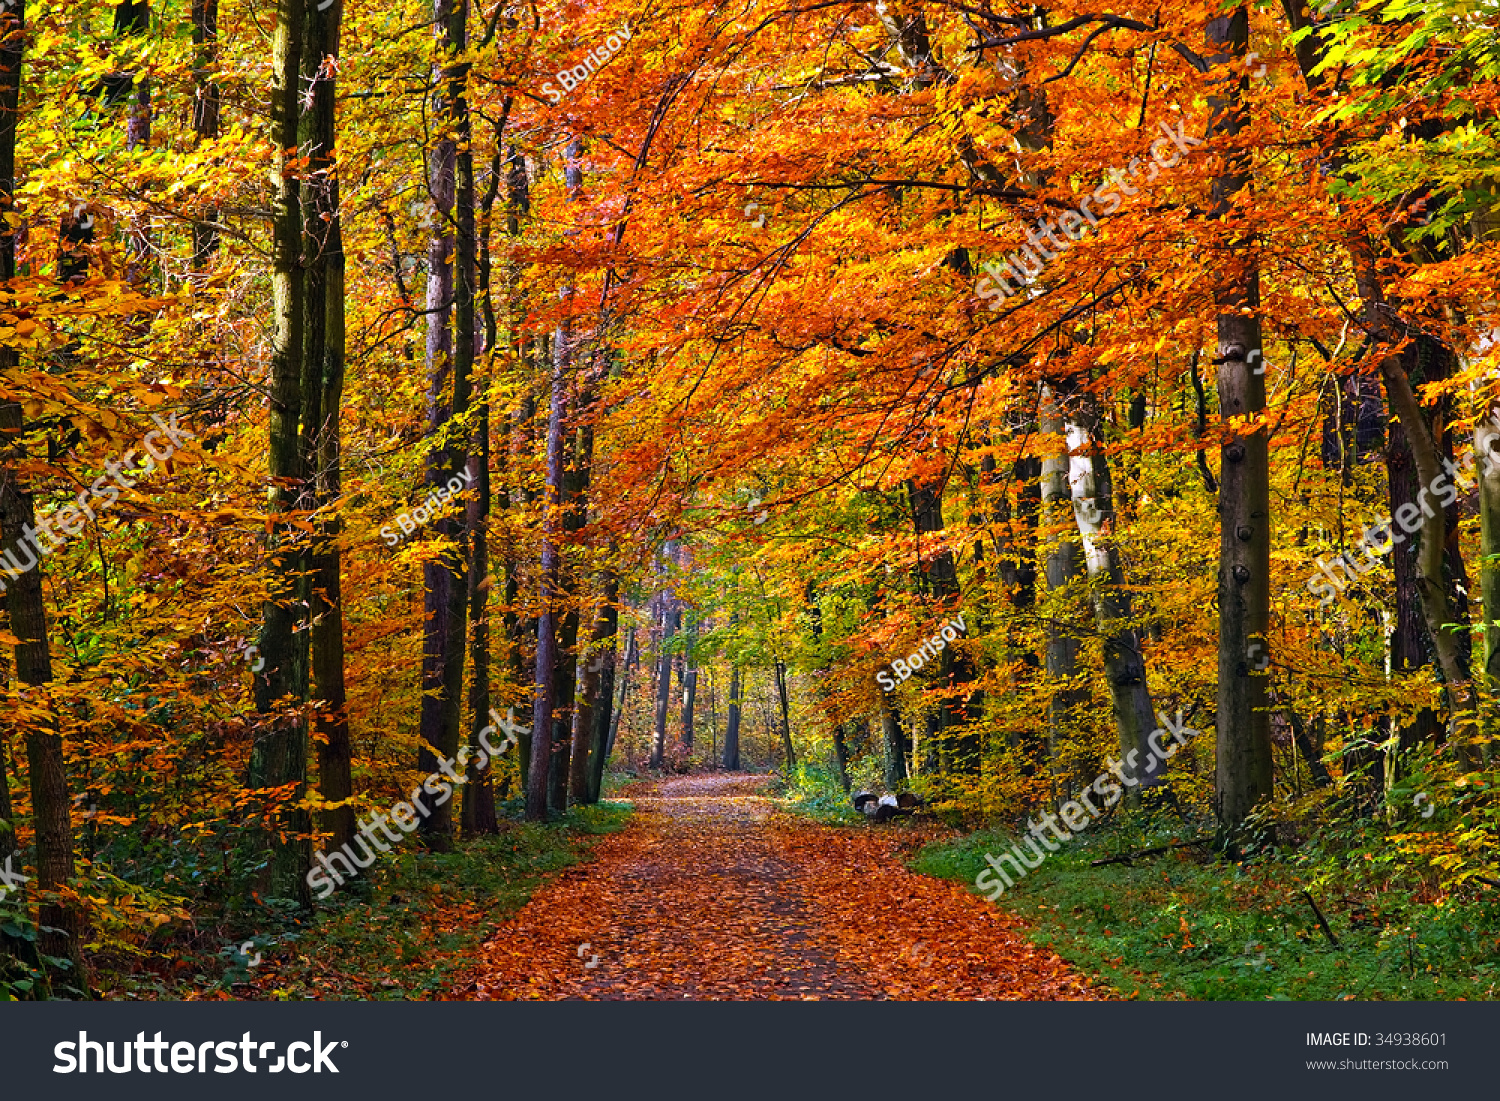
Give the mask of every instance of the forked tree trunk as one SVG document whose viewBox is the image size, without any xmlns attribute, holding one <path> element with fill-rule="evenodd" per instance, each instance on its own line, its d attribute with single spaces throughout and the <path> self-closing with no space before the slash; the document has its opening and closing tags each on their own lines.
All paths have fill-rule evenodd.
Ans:
<svg viewBox="0 0 1500 1101">
<path fill-rule="evenodd" d="M 785 662 L 778 658 L 774 662 L 774 669 L 779 702 L 780 718 L 780 732 L 782 740 L 787 777 L 794 775 L 797 767 L 796 756 L 790 732 L 789 711 L 789 697 L 787 681 L 787 670 Z"/>
</svg>

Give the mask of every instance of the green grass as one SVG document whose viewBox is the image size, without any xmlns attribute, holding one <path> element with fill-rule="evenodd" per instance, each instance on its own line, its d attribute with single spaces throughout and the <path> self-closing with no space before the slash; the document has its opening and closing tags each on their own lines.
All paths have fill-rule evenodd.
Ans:
<svg viewBox="0 0 1500 1101">
<path fill-rule="evenodd" d="M 260 952 L 263 963 L 252 969 L 238 951 L 239 941 L 224 946 L 216 957 L 203 951 L 181 959 L 192 973 L 171 979 L 143 974 L 115 989 L 113 997 L 172 998 L 194 990 L 199 995 L 285 999 L 419 999 L 441 996 L 495 926 L 522 908 L 542 884 L 558 871 L 587 860 L 598 837 L 623 829 L 632 813 L 629 804 L 603 803 L 569 810 L 566 816 L 545 824 L 502 821 L 500 834 L 463 843 L 447 854 L 404 851 L 382 858 L 359 880 L 352 881 L 320 905 L 314 921 L 301 919 L 281 908 L 266 908 L 246 951 L 250 959 Z"/>
<path fill-rule="evenodd" d="M 1067 844 L 1004 893 L 996 903 L 1030 923 L 1030 938 L 1126 997 L 1253 1000 L 1424 999 L 1492 999 L 1500 985 L 1500 902 L 1493 891 L 1440 902 L 1424 902 L 1398 891 L 1369 892 L 1362 897 L 1332 899 L 1313 893 L 1341 947 L 1330 945 L 1301 889 L 1312 875 L 1292 858 L 1266 859 L 1243 868 L 1217 860 L 1201 849 L 1182 849 L 1120 865 L 1091 868 L 1090 860 L 1164 843 L 1172 837 L 1144 838 L 1136 831 L 1099 826 Z M 985 868 L 984 854 L 1007 851 L 1013 839 L 984 830 L 955 841 L 929 845 L 911 862 L 914 871 L 969 883 Z"/>
<path fill-rule="evenodd" d="M 851 799 L 830 771 L 817 765 L 801 764 L 789 784 L 783 779 L 773 786 L 773 792 L 781 796 L 785 808 L 793 813 L 825 825 L 845 825 L 867 821 L 866 816 L 854 809 Z"/>
</svg>

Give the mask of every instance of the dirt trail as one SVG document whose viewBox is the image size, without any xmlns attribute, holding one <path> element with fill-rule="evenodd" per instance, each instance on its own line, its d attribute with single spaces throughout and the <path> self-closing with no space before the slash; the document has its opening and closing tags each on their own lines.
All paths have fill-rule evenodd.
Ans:
<svg viewBox="0 0 1500 1101">
<path fill-rule="evenodd" d="M 712 775 L 669 779 L 640 785 L 630 794 L 638 812 L 626 832 L 603 839 L 592 862 L 565 871 L 486 941 L 474 980 L 456 995 L 473 999 L 817 999 L 1042 999 L 1099 997 L 1052 953 L 1026 944 L 1010 918 L 956 884 L 911 874 L 901 866 L 895 830 L 822 828 L 778 811 L 759 777 Z"/>
</svg>

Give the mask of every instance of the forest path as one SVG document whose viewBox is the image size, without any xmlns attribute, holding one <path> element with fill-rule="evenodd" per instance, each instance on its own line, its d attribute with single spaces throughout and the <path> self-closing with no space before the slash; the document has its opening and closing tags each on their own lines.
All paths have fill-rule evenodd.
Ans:
<svg viewBox="0 0 1500 1101">
<path fill-rule="evenodd" d="M 766 778 L 734 774 L 711 774 L 644 782 L 629 793 L 637 811 L 628 829 L 599 843 L 593 861 L 564 871 L 484 943 L 472 980 L 454 994 L 467 999 L 1042 999 L 1098 997 L 1054 954 L 1026 943 L 1012 918 L 957 884 L 912 874 L 901 865 L 896 831 L 883 828 L 826 828 L 786 814 L 765 794 Z"/>
</svg>

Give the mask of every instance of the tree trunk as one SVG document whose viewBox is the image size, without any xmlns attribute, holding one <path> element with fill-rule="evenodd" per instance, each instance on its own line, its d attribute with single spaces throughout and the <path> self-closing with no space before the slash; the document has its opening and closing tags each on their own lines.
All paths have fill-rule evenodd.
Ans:
<svg viewBox="0 0 1500 1101">
<path fill-rule="evenodd" d="M 478 230 L 478 291 L 483 307 L 483 335 L 476 335 L 476 357 L 483 351 L 485 368 L 475 420 L 475 441 L 469 455 L 470 497 L 465 511 L 470 551 L 468 570 L 469 619 L 472 624 L 470 706 L 471 712 L 469 785 L 465 790 L 461 824 L 465 838 L 498 831 L 494 778 L 505 762 L 490 759 L 481 736 L 489 725 L 492 706 L 491 621 L 489 597 L 493 584 L 490 569 L 488 533 L 492 502 L 490 467 L 492 447 L 490 389 L 498 346 L 499 326 L 493 293 L 491 243 L 494 207 L 505 175 L 501 170 L 504 129 L 509 107 L 495 127 L 495 145 L 491 160 L 489 185 L 480 204 L 481 220 Z"/>
<path fill-rule="evenodd" d="M 727 709 L 727 723 L 722 762 L 725 770 L 738 771 L 740 767 L 741 693 L 742 689 L 741 671 L 738 664 L 732 664 Z"/>
<path fill-rule="evenodd" d="M 566 417 L 566 347 L 554 348 L 547 439 L 541 558 L 541 612 L 537 628 L 536 672 L 531 755 L 527 779 L 526 818 L 531 821 L 546 820 L 550 787 L 550 770 L 553 766 L 553 713 L 556 694 L 558 614 L 562 602 L 560 529 L 563 500 L 563 428 Z"/>
<path fill-rule="evenodd" d="M 780 730 L 783 746 L 786 774 L 788 778 L 794 775 L 797 767 L 797 762 L 790 731 L 789 716 L 789 701 L 785 662 L 777 657 L 774 668 L 780 707 Z"/>
<path fill-rule="evenodd" d="M 489 401 L 487 397 L 478 406 L 475 421 L 475 447 L 470 451 L 471 494 L 466 519 L 470 535 L 470 559 L 468 577 L 469 618 L 472 624 L 470 702 L 471 720 L 469 736 L 470 760 L 462 809 L 462 829 L 465 837 L 496 833 L 498 827 L 493 778 L 503 762 L 489 760 L 480 735 L 490 725 L 491 693 L 489 591 L 491 587 L 488 552 L 488 521 L 491 497 L 489 470 L 490 450 Z M 485 767 L 477 768 L 481 753 L 485 755 Z"/>
<path fill-rule="evenodd" d="M 1451 735 L 1459 762 L 1466 768 L 1477 767 L 1472 745 L 1477 734 L 1467 657 L 1460 638 L 1468 635 L 1467 611 L 1458 609 L 1450 594 L 1450 579 L 1444 571 L 1448 564 L 1448 508 L 1418 508 L 1423 520 L 1418 532 L 1417 589 L 1449 700 Z M 1406 433 L 1418 477 L 1418 495 L 1423 498 L 1422 505 L 1434 499 L 1444 484 L 1451 484 L 1440 463 L 1443 456 L 1411 388 L 1407 368 L 1398 354 L 1383 357 L 1379 366 L 1391 406 Z"/>
<path fill-rule="evenodd" d="M 626 707 L 632 671 L 639 661 L 639 645 L 634 626 L 627 631 L 619 698 L 613 717 L 609 721 L 609 733 L 602 758 L 598 763 L 596 771 L 601 785 L 604 765 L 613 752 L 621 719 Z"/>
<path fill-rule="evenodd" d="M 434 0 L 434 30 L 443 36 L 445 64 L 441 74 L 444 131 L 433 152 L 429 169 L 430 187 L 438 215 L 429 249 L 428 410 L 432 447 L 427 463 L 427 485 L 434 491 L 451 484 L 468 465 L 466 434 L 453 427 L 468 414 L 477 330 L 475 307 L 477 252 L 471 130 L 467 100 L 467 4 L 456 0 Z M 441 759 L 452 762 L 461 741 L 468 584 L 465 575 L 468 554 L 466 524 L 452 517 L 435 521 L 433 530 L 450 544 L 441 556 L 424 563 L 424 623 L 423 686 L 418 767 L 423 774 L 438 771 Z M 430 847 L 441 852 L 451 848 L 453 833 L 452 803 L 446 798 L 422 819 L 422 832 Z M 448 233 L 450 215 L 455 232 Z"/>
<path fill-rule="evenodd" d="M 586 749 L 575 757 L 573 795 L 576 802 L 591 804 L 599 802 L 612 710 L 616 662 L 616 638 L 618 627 L 619 573 L 611 563 L 601 574 L 601 595 L 590 636 L 589 652 L 592 656 L 585 671 L 578 711 L 579 744 Z M 618 550 L 611 545 L 609 556 L 612 563 Z"/>
<path fill-rule="evenodd" d="M 693 627 L 693 618 L 689 615 L 684 634 L 685 649 L 684 653 L 685 669 L 683 688 L 682 727 L 682 743 L 690 752 L 693 747 L 698 672 L 698 668 L 693 662 L 692 648 L 694 632 Z"/>
<path fill-rule="evenodd" d="M 302 427 L 305 464 L 313 476 L 316 506 L 323 515 L 311 559 L 311 663 L 314 690 L 322 703 L 315 718 L 320 796 L 331 804 L 352 799 L 352 744 L 347 713 L 341 574 L 342 558 L 338 543 L 343 527 L 338 511 L 341 493 L 341 413 L 345 357 L 345 270 L 337 174 L 335 101 L 342 4 L 336 0 L 329 8 L 307 11 L 302 61 L 305 110 L 300 125 L 301 147 L 311 151 L 302 199 L 307 261 L 305 280 L 304 378 L 310 416 Z M 330 834 L 329 849 L 339 848 L 355 838 L 356 818 L 353 806 L 341 806 L 322 814 L 321 828 Z"/>
<path fill-rule="evenodd" d="M 1219 639 L 1218 665 L 1216 807 L 1226 842 L 1258 803 L 1271 796 L 1272 766 L 1269 714 L 1270 501 L 1267 434 L 1263 426 L 1227 437 L 1221 445 L 1220 504 Z M 1218 345 L 1218 395 L 1222 418 L 1259 418 L 1265 411 L 1266 395 L 1260 318 L 1259 271 L 1254 265 L 1252 241 L 1230 240 L 1223 266 L 1214 274 Z M 1228 142 L 1244 128 L 1248 13 L 1241 6 L 1231 15 L 1215 17 L 1208 22 L 1207 35 L 1222 82 L 1220 94 L 1212 99 L 1211 136 Z M 1233 199 L 1250 181 L 1245 153 L 1228 154 L 1212 187 L 1213 217 L 1224 220 L 1233 209 Z"/>
<path fill-rule="evenodd" d="M 1157 726 L 1145 668 L 1142 639 L 1131 623 L 1131 601 L 1118 548 L 1111 536 L 1116 520 L 1108 461 L 1100 445 L 1101 420 L 1094 395 L 1086 393 L 1079 396 L 1079 415 L 1068 431 L 1074 509 L 1098 627 L 1103 641 L 1104 670 L 1111 694 L 1124 776 L 1144 787 L 1160 783 L 1163 768 L 1152 754 L 1148 739 Z M 1127 798 L 1137 795 L 1139 787 L 1128 787 Z"/>
<path fill-rule="evenodd" d="M 516 612 L 521 592 L 521 555 L 514 540 L 506 540 L 501 549 L 505 568 L 504 625 L 507 655 L 512 681 L 518 688 L 528 682 L 525 643 L 532 634 Z M 528 493 L 511 472 L 517 470 L 524 426 L 535 416 L 535 399 L 529 393 L 515 408 L 502 455 L 501 509 L 508 514 L 522 504 Z M 526 307 L 521 295 L 519 263 L 512 258 L 506 269 L 506 300 L 507 330 L 523 377 L 532 378 L 531 342 L 523 329 Z M 512 145 L 507 152 L 506 191 L 506 231 L 513 243 L 520 238 L 522 218 L 529 214 L 529 181 L 524 159 Z M 521 788 L 526 788 L 531 757 L 531 735 L 528 729 L 517 738 L 516 759 Z"/>
<path fill-rule="evenodd" d="M 554 726 L 554 738 L 556 759 L 551 785 L 553 804 L 560 810 L 566 809 L 571 780 L 576 772 L 581 788 L 589 749 L 582 734 L 574 742 L 573 731 L 578 725 L 576 712 L 579 658 L 577 642 L 580 624 L 579 596 L 576 592 L 575 571 L 565 557 L 564 569 L 567 610 L 563 618 L 560 639 Z M 564 478 L 568 504 L 563 519 L 564 536 L 570 541 L 585 526 L 593 447 L 593 428 L 587 424 L 576 433 L 571 461 Z M 586 410 L 591 400 L 586 385 L 577 398 L 577 408 Z M 576 769 L 573 764 L 574 757 L 582 759 Z"/>
<path fill-rule="evenodd" d="M 24 0 L 17 0 L 0 11 L 0 215 L 14 209 L 14 190 L 16 167 L 16 136 L 24 43 Z M 23 410 L 17 403 L 0 403 L 0 490 L 17 482 L 11 465 L 22 456 L 16 454 L 15 441 L 24 425 Z M 0 734 L 0 817 L 6 824 L 0 827 L 0 866 L 18 850 L 5 753 L 7 738 Z M 15 277 L 17 253 L 16 226 L 0 218 L 0 283 L 9 286 Z M 14 346 L 0 346 L 0 372 L 9 375 L 19 364 L 19 351 Z M 0 537 L 8 551 L 18 541 L 5 532 L 21 530 L 0 518 Z M 33 617 L 45 608 L 27 611 Z M 23 505 L 20 520 L 25 523 Z"/>
<path fill-rule="evenodd" d="M 903 784 L 908 774 L 906 762 L 907 745 L 899 713 L 887 695 L 882 692 L 879 697 L 881 722 L 885 761 L 885 783 L 888 788 L 894 790 Z"/>
<path fill-rule="evenodd" d="M 221 93 L 213 78 L 218 62 L 218 0 L 191 0 L 194 53 L 193 69 L 194 95 L 192 126 L 196 140 L 201 143 L 219 137 Z M 193 223 L 193 271 L 200 274 L 205 272 L 218 248 L 219 238 L 216 224 L 219 212 L 216 208 L 206 212 L 208 217 Z"/>
<path fill-rule="evenodd" d="M 960 596 L 955 557 L 945 542 L 935 551 L 922 551 L 920 544 L 923 534 L 944 539 L 945 526 L 940 483 L 933 481 L 920 484 L 908 479 L 907 490 L 916 536 L 919 541 L 919 559 L 927 557 L 928 563 L 919 572 L 920 586 L 944 615 L 958 613 Z M 927 754 L 931 760 L 928 767 L 943 767 L 957 774 L 977 775 L 979 771 L 979 739 L 973 723 L 977 716 L 972 710 L 976 702 L 971 695 L 964 703 L 953 697 L 946 698 L 928 718 Z M 960 641 L 944 647 L 939 656 L 937 686 L 952 692 L 974 681 L 975 670 Z"/>
<path fill-rule="evenodd" d="M 850 755 L 844 732 L 845 724 L 841 723 L 833 725 L 833 741 L 837 776 L 845 793 L 849 795 L 851 784 L 848 769 Z"/>
<path fill-rule="evenodd" d="M 1482 425 L 1476 432 L 1475 447 L 1477 462 L 1481 551 L 1480 584 L 1484 630 L 1483 647 L 1485 679 L 1489 699 L 1482 731 L 1484 747 L 1492 746 L 1500 733 L 1496 702 L 1500 694 L 1500 458 L 1492 448 L 1497 436 L 1495 430 Z M 1500 413 L 1500 403 L 1491 402 L 1488 412 L 1491 418 Z"/>
<path fill-rule="evenodd" d="M 249 759 L 248 786 L 252 791 L 292 786 L 294 801 L 303 799 L 307 768 L 306 730 L 302 719 L 287 710 L 306 701 L 308 685 L 308 635 L 305 628 L 306 546 L 294 527 L 279 517 L 308 506 L 306 472 L 300 434 L 304 400 L 305 289 L 298 156 L 302 43 L 307 0 L 279 0 L 272 49 L 272 141 L 275 152 L 272 240 L 273 323 L 268 455 L 271 573 L 257 648 L 263 668 L 254 678 L 254 700 L 264 726 L 257 735 Z M 285 830 L 270 830 L 264 841 L 273 859 L 259 879 L 262 896 L 295 897 L 310 906 L 310 890 L 303 878 L 310 861 L 309 822 L 305 811 L 290 811 L 284 816 Z"/>
<path fill-rule="evenodd" d="M 671 649 L 672 641 L 680 626 L 681 610 L 672 588 L 663 588 L 660 596 L 663 627 L 658 654 L 657 691 L 653 740 L 649 766 L 653 768 L 662 768 L 666 747 L 667 723 L 671 692 L 672 657 Z M 676 542 L 669 539 L 663 553 L 664 568 L 669 569 L 676 556 Z"/>
<path fill-rule="evenodd" d="M 1046 556 L 1045 575 L 1051 606 L 1046 618 L 1045 672 L 1054 686 L 1050 703 L 1046 754 L 1054 780 L 1053 802 L 1062 800 L 1057 771 L 1062 745 L 1073 729 L 1077 710 L 1085 697 L 1085 691 L 1078 683 L 1078 640 L 1063 611 L 1071 599 L 1072 583 L 1081 574 L 1079 544 L 1071 535 L 1061 534 Z M 1067 513 L 1072 511 L 1065 429 L 1062 414 L 1051 391 L 1044 386 L 1039 414 L 1039 428 L 1050 453 L 1043 459 L 1040 477 L 1043 520 L 1051 528 L 1068 522 Z"/>
</svg>

